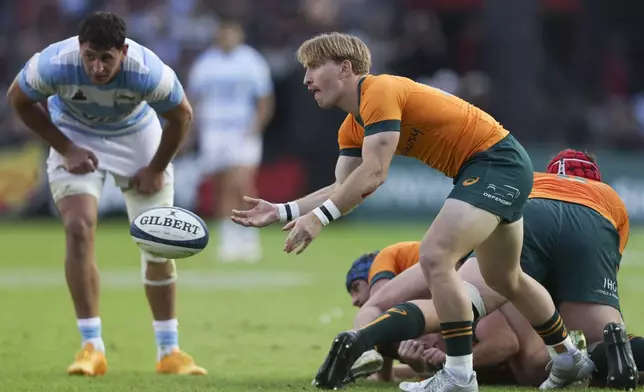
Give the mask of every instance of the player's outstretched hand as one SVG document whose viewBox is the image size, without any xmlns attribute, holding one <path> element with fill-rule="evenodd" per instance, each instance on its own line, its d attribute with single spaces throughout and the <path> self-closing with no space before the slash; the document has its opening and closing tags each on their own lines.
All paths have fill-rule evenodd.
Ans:
<svg viewBox="0 0 644 392">
<path fill-rule="evenodd" d="M 233 210 L 232 213 L 231 220 L 236 223 L 246 227 L 255 227 L 259 228 L 264 227 L 280 220 L 278 207 L 274 204 L 266 201 L 262 199 L 258 199 L 245 196 L 243 198 L 245 203 L 249 204 L 252 208 L 247 210 Z"/>
<path fill-rule="evenodd" d="M 137 192 L 144 195 L 151 195 L 161 190 L 165 183 L 165 175 L 164 170 L 160 172 L 148 166 L 141 168 L 130 180 L 129 185 L 130 189 L 136 189 Z"/>
<path fill-rule="evenodd" d="M 284 251 L 290 253 L 296 249 L 296 254 L 301 254 L 319 234 L 324 226 L 315 214 L 311 212 L 309 212 L 291 223 L 286 225 L 283 230 L 291 230 L 286 240 Z"/>
<path fill-rule="evenodd" d="M 76 174 L 85 174 L 93 172 L 98 168 L 98 158 L 92 151 L 76 146 L 74 146 L 67 151 L 64 156 L 64 162 L 65 168 L 69 173 Z"/>
</svg>

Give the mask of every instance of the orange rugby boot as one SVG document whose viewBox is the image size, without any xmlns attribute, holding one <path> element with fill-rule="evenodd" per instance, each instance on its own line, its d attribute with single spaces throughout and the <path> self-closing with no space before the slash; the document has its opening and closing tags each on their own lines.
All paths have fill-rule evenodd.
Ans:
<svg viewBox="0 0 644 392">
<path fill-rule="evenodd" d="M 107 370 L 107 362 L 104 353 L 95 349 L 93 343 L 86 343 L 83 347 L 77 354 L 74 363 L 68 367 L 67 372 L 70 375 L 101 376 L 105 374 Z"/>
<path fill-rule="evenodd" d="M 181 351 L 177 350 L 161 358 L 161 360 L 157 362 L 156 367 L 157 373 L 162 374 L 189 375 L 206 375 L 207 371 L 203 368 L 197 365 L 191 356 Z"/>
</svg>

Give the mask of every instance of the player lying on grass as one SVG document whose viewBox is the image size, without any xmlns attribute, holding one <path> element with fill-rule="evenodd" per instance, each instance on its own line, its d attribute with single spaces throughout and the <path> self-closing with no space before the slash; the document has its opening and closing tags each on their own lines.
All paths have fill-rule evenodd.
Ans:
<svg viewBox="0 0 644 392">
<path fill-rule="evenodd" d="M 545 378 L 548 355 L 541 339 L 511 304 L 506 304 L 479 320 L 474 329 L 475 346 L 473 352 L 475 370 L 481 384 L 501 384 L 531 386 L 540 384 Z M 444 366 L 445 352 L 444 342 L 440 333 L 430 333 L 419 338 L 404 341 L 396 348 L 394 344 L 378 348 L 384 355 L 372 350 L 365 352 L 353 365 L 351 371 L 352 378 L 373 374 L 369 380 L 391 381 L 426 375 Z M 386 293 L 392 285 L 387 282 L 417 264 L 419 242 L 402 242 L 387 247 L 382 250 L 363 255 L 353 263 L 346 277 L 346 287 L 352 299 L 352 304 L 360 308 L 356 320 L 356 328 L 366 324 L 359 321 L 360 312 L 371 298 L 379 293 Z M 598 341 L 588 347 L 598 367 L 591 380 L 591 386 L 603 386 L 606 382 L 608 371 L 606 349 L 610 344 L 602 344 L 596 348 Z M 644 338 L 629 335 L 636 365 L 640 369 L 644 369 Z M 393 366 L 393 359 L 398 359 L 404 364 Z M 419 296 L 430 297 L 429 292 L 419 292 Z M 644 377 L 640 377 L 640 382 L 644 381 Z"/>
<path fill-rule="evenodd" d="M 154 207 L 172 205 L 174 201 L 173 170 L 171 162 L 189 128 L 192 116 L 192 109 L 173 70 L 162 62 L 152 51 L 126 37 L 126 23 L 117 15 L 107 12 L 92 13 L 80 23 L 79 35 L 50 45 L 32 57 L 20 72 L 8 90 L 9 102 L 22 121 L 52 147 L 47 166 L 51 191 L 62 221 L 66 236 L 65 267 L 67 282 L 76 313 L 78 328 L 82 336 L 82 348 L 67 373 L 94 376 L 104 374 L 107 368 L 99 314 L 99 278 L 94 252 L 95 230 L 97 223 L 97 206 L 106 176 L 111 174 L 123 192 L 130 221 L 144 210 Z M 174 261 L 141 253 L 142 278 L 154 321 L 153 325 L 158 349 L 156 372 L 178 374 L 206 374 L 188 355 L 179 350 L 177 323 L 175 312 L 176 273 Z M 164 118 L 165 123 L 162 129 L 157 114 Z"/>
<path fill-rule="evenodd" d="M 353 305 L 360 308 L 355 319 L 355 328 L 359 328 L 372 320 L 364 317 L 362 313 L 363 305 L 392 279 L 397 275 L 417 264 L 420 242 L 402 242 L 387 247 L 378 252 L 374 252 L 363 255 L 353 263 L 346 277 L 346 288 L 351 296 Z M 388 382 L 397 379 L 406 379 L 419 375 L 427 375 L 440 368 L 427 364 L 440 358 L 444 360 L 444 350 L 441 352 L 431 347 L 436 338 L 430 334 L 418 339 L 401 342 L 399 347 L 381 347 L 380 350 L 388 353 L 384 357 L 372 350 L 361 356 L 352 367 L 352 377 L 378 372 L 369 378 Z M 481 378 L 480 369 L 503 363 L 517 352 L 519 348 L 516 336 L 498 310 L 479 321 L 474 336 L 476 343 L 473 352 L 474 366 L 480 381 L 486 382 L 485 377 Z M 431 297 L 425 285 L 418 290 L 419 297 Z M 393 367 L 393 359 L 398 359 L 404 364 Z M 539 348 L 543 347 L 542 339 L 539 339 Z M 457 268 L 465 261 L 466 257 L 458 263 Z M 430 340 L 425 342 L 425 337 Z"/>
<path fill-rule="evenodd" d="M 298 50 L 298 59 L 307 70 L 303 81 L 321 108 L 339 108 L 348 114 L 338 133 L 340 152 L 336 168 L 336 183 L 294 202 L 278 205 L 255 199 L 246 199 L 254 207 L 247 211 L 233 211 L 233 221 L 246 226 L 262 227 L 278 221 L 300 218 L 284 226 L 289 232 L 284 251 L 301 253 L 330 222 L 348 213 L 384 183 L 394 154 L 412 157 L 452 178 L 454 187 L 422 241 L 419 260 L 427 286 L 431 286 L 442 329 L 447 339 L 447 365 L 422 387 L 426 392 L 476 392 L 478 387 L 472 364 L 472 313 L 466 289 L 454 268 L 460 257 L 474 249 L 478 256 L 485 281 L 514 304 L 543 336 L 553 360 L 551 375 L 543 386 L 549 388 L 564 386 L 587 376 L 593 371 L 593 363 L 574 346 L 547 290 L 518 268 L 523 234 L 522 211 L 533 184 L 533 168 L 528 154 L 513 136 L 488 114 L 457 97 L 406 78 L 389 75 L 370 75 L 371 55 L 366 45 L 357 37 L 339 33 L 319 35 L 303 43 Z M 343 380 L 329 377 L 330 369 L 322 370 L 316 382 L 323 388 L 338 388 Z"/>
<path fill-rule="evenodd" d="M 617 330 L 616 326 L 622 323 L 616 287 L 606 282 L 615 282 L 622 253 L 628 239 L 628 219 L 624 204 L 614 190 L 600 181 L 601 176 L 596 164 L 585 154 L 567 149 L 554 159 L 547 170 L 561 174 L 535 173 L 535 185 L 525 209 L 525 235 L 520 267 L 538 280 L 546 284 L 570 324 L 583 331 L 589 342 L 598 342 L 606 337 L 615 351 L 607 351 L 609 370 L 619 372 L 609 386 L 635 382 L 635 367 L 623 327 Z M 365 351 L 391 343 L 415 338 L 426 333 L 440 331 L 433 300 L 414 300 L 407 295 L 423 287 L 419 266 L 413 266 L 386 284 L 376 295 L 382 297 L 381 304 L 389 300 L 409 301 L 393 307 L 359 330 L 346 332 L 338 336 L 319 372 L 334 380 L 345 380 L 354 361 Z M 486 285 L 476 258 L 471 258 L 458 271 L 462 278 L 478 289 L 488 313 L 507 303 L 506 299 Z M 404 390 L 424 390 L 424 383 L 400 384 Z M 627 365 L 615 370 L 615 364 L 621 363 Z M 605 336 L 604 327 L 611 325 Z M 582 175 L 588 178 L 573 176 Z"/>
</svg>

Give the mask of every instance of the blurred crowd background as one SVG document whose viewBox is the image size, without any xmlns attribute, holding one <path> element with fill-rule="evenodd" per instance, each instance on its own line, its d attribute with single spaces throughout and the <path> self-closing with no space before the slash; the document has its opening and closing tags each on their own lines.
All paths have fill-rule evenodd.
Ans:
<svg viewBox="0 0 644 392">
<path fill-rule="evenodd" d="M 101 9 L 113 11 L 127 18 L 130 37 L 154 50 L 184 80 L 196 56 L 211 44 L 221 18 L 233 18 L 243 23 L 248 43 L 267 57 L 275 87 L 276 111 L 264 141 L 265 174 L 259 183 L 291 180 L 292 193 L 300 193 L 326 184 L 332 179 L 337 150 L 335 132 L 343 117 L 341 112 L 320 110 L 302 84 L 303 70 L 294 58 L 294 52 L 302 41 L 317 33 L 332 31 L 348 32 L 362 37 L 373 51 L 373 73 L 396 73 L 433 85 L 460 96 L 491 113 L 527 146 L 566 146 L 637 152 L 644 147 L 644 26 L 644 2 L 637 0 L 606 1 L 599 0 L 236 0 L 22 0 L 0 2 L 0 149 L 24 145 L 35 138 L 12 114 L 4 100 L 4 92 L 29 56 L 53 42 L 74 35 L 79 21 L 89 11 Z M 275 198 L 287 196 L 272 188 L 264 190 Z M 301 175 L 284 175 L 286 169 Z"/>
</svg>

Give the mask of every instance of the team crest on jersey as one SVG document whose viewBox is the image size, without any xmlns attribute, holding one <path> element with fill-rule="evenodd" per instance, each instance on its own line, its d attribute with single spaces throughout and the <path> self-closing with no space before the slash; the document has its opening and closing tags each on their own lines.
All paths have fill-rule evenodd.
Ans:
<svg viewBox="0 0 644 392">
<path fill-rule="evenodd" d="M 87 98 L 80 89 L 78 89 L 71 99 L 74 100 L 86 101 L 87 99 Z"/>
</svg>

